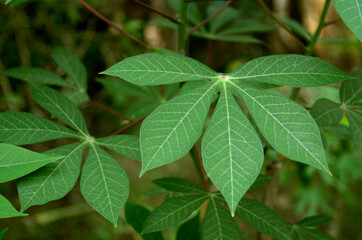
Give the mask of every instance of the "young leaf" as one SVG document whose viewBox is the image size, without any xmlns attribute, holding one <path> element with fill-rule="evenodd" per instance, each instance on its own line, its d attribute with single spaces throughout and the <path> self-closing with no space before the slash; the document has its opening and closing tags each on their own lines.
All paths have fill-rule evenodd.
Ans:
<svg viewBox="0 0 362 240">
<path fill-rule="evenodd" d="M 206 193 L 207 191 L 199 186 L 193 183 L 184 179 L 177 178 L 173 178 L 169 177 L 170 178 L 166 178 L 156 179 L 152 181 L 155 184 L 169 191 L 177 192 L 192 193 Z"/>
<path fill-rule="evenodd" d="M 87 137 L 90 136 L 84 119 L 81 113 L 75 105 L 71 101 L 61 94 L 55 90 L 41 85 L 32 84 L 31 87 L 33 97 L 36 102 L 55 116 L 73 128 L 78 131 L 83 135 Z"/>
<path fill-rule="evenodd" d="M 102 138 L 100 138 L 96 139 L 96 144 L 106 147 L 114 151 L 123 156 L 136 160 L 141 160 L 140 150 L 139 143 L 139 138 L 135 136 L 129 135 L 115 135 L 117 136 L 113 136 Z"/>
<path fill-rule="evenodd" d="M 177 235 L 176 240 L 187 240 L 185 239 L 199 240 L 201 239 L 200 224 L 200 215 L 198 214 L 190 220 L 181 225 L 177 232 Z"/>
<path fill-rule="evenodd" d="M 213 78 L 217 78 L 218 74 L 203 64 L 191 58 L 185 57 L 177 57 L 168 55 L 153 53 L 144 54 L 135 56 L 126 59 L 114 65 L 101 73 L 107 75 L 116 76 L 135 84 L 142 85 L 154 85 L 169 84 L 179 82 Z"/>
<path fill-rule="evenodd" d="M 98 212 L 104 217 L 116 226 L 120 212 L 127 200 L 129 192 L 129 181 L 126 173 L 119 163 L 103 150 L 99 147 L 91 143 L 91 146 L 88 157 L 83 167 L 80 184 L 82 194 L 87 202 Z"/>
<path fill-rule="evenodd" d="M 73 88 L 73 85 L 69 83 L 59 76 L 47 71 L 40 68 L 30 67 L 18 67 L 14 68 L 11 68 L 0 73 L 3 74 L 9 77 L 25 81 L 31 83 L 36 83 L 48 85 L 53 85 L 62 86 L 66 87 Z"/>
<path fill-rule="evenodd" d="M 362 113 L 356 112 L 354 112 L 348 109 L 346 109 L 346 112 L 347 118 L 349 122 L 350 127 L 353 141 L 356 149 L 361 153 L 362 153 Z"/>
<path fill-rule="evenodd" d="M 190 196 L 171 198 L 167 198 L 164 203 L 163 203 L 152 212 L 145 222 L 142 233 L 148 233 L 152 232 L 161 231 L 174 226 L 178 224 L 191 215 L 191 213 L 200 207 L 200 206 L 205 200 L 208 197 L 204 195 L 194 195 Z"/>
<path fill-rule="evenodd" d="M 346 24 L 351 30 L 359 39 L 361 42 L 362 40 L 362 2 L 357 0 L 333 0 L 335 7 L 337 11 L 340 15 L 343 20 Z"/>
<path fill-rule="evenodd" d="M 191 148 L 200 136 L 202 131 L 205 120 L 208 113 L 212 98 L 214 94 L 214 88 L 216 84 L 211 83 L 205 86 L 176 97 L 165 104 L 161 105 L 144 120 L 140 132 L 140 140 L 142 159 L 142 170 L 140 175 L 142 176 L 146 171 L 171 162 L 175 161 L 185 155 Z"/>
<path fill-rule="evenodd" d="M 48 156 L 55 155 L 62 155 L 64 158 L 51 163 L 24 177 L 19 179 L 18 184 L 18 189 L 21 206 L 21 211 L 24 211 L 28 208 L 35 205 L 41 205 L 51 201 L 59 199 L 65 196 L 74 186 L 78 178 L 80 172 L 80 168 L 85 143 L 76 143 L 56 148 L 45 152 Z"/>
<path fill-rule="evenodd" d="M 269 208 L 262 204 L 254 200 L 250 199 L 243 198 L 237 207 L 236 211 L 236 215 L 244 221 L 262 233 L 273 237 L 277 239 L 284 240 L 293 240 L 289 226 L 289 224 L 285 222 L 282 218 Z"/>
<path fill-rule="evenodd" d="M 313 217 L 309 217 L 305 218 L 296 224 L 299 226 L 302 227 L 307 227 L 318 226 L 324 224 L 334 218 L 330 216 L 311 216 Z"/>
<path fill-rule="evenodd" d="M 255 189 L 256 188 L 262 185 L 271 180 L 271 177 L 266 175 L 261 174 L 260 173 L 254 182 L 250 187 L 249 190 Z"/>
<path fill-rule="evenodd" d="M 282 154 L 293 160 L 308 164 L 324 171 L 330 175 L 326 159 L 318 126 L 308 112 L 300 105 L 286 98 L 258 89 L 246 84 L 239 82 L 238 85 L 231 83 L 235 90 L 236 95 L 242 99 L 246 105 L 253 119 L 264 136 L 273 147 Z"/>
<path fill-rule="evenodd" d="M 6 232 L 9 228 L 8 227 L 6 228 L 1 230 L 0 233 L 0 240 L 1 240 Z"/>
<path fill-rule="evenodd" d="M 337 82 L 351 77 L 347 74 L 346 74 L 335 67 L 331 64 L 321 59 L 313 57 L 298 55 L 276 55 L 274 56 L 268 56 L 255 59 L 249 62 L 227 75 L 230 79 L 236 79 L 259 82 L 298 87 L 308 87 L 325 85 Z"/>
<path fill-rule="evenodd" d="M 317 240 L 315 239 L 322 240 L 334 240 L 334 238 L 327 234 L 318 230 L 312 229 L 308 229 L 304 228 L 299 230 L 298 240 Z"/>
<path fill-rule="evenodd" d="M 87 73 L 85 67 L 81 61 L 72 53 L 65 48 L 63 47 L 57 47 L 53 49 L 52 53 L 52 57 L 53 59 L 57 64 L 74 82 L 76 84 L 77 88 L 83 92 L 87 92 Z"/>
<path fill-rule="evenodd" d="M 220 96 L 209 126 L 206 131 L 202 141 L 202 152 L 204 167 L 210 178 L 225 198 L 233 215 L 239 201 L 256 179 L 260 171 L 264 159 L 263 148 L 259 137 L 253 127 L 236 102 L 228 87 L 224 81 Z"/>
<path fill-rule="evenodd" d="M 330 100 L 326 99 L 322 98 L 324 99 L 318 99 L 314 104 L 311 109 L 310 113 L 313 117 L 318 125 L 318 126 L 323 127 L 327 127 L 337 125 L 341 120 L 343 116 L 343 111 L 340 107 L 340 104 L 338 104 Z"/>
<path fill-rule="evenodd" d="M 6 143 L 18 145 L 22 145 L 36 143 L 45 141 L 50 140 L 62 138 L 78 138 L 81 136 L 67 128 L 48 120 L 28 113 L 22 112 L 10 112 L 6 112 L 0 113 L 0 141 Z"/>
<path fill-rule="evenodd" d="M 3 218 L 8 218 L 22 216 L 26 216 L 29 214 L 26 214 L 18 212 L 6 198 L 0 194 L 0 219 Z M 1 233 L 4 234 L 6 230 L 2 230 Z M 0 237 L 2 237 L 1 235 Z"/>
<path fill-rule="evenodd" d="M 229 212 L 225 209 L 213 198 L 211 198 L 204 219 L 202 226 L 202 234 L 204 240 L 213 240 L 217 239 L 230 240 L 238 240 L 242 239 L 240 232 L 236 223 L 234 219 L 230 216 Z"/>
<path fill-rule="evenodd" d="M 28 174 L 43 166 L 47 164 L 63 158 L 64 157 L 58 156 L 49 156 L 45 154 L 37 153 L 23 148 L 8 144 L 4 143 L 0 143 L 0 183 L 13 180 Z"/>
<path fill-rule="evenodd" d="M 340 96 L 341 102 L 347 105 L 355 101 L 362 99 L 362 69 L 361 69 L 355 73 L 356 78 L 349 79 L 344 81 L 341 86 L 340 91 Z"/>
</svg>

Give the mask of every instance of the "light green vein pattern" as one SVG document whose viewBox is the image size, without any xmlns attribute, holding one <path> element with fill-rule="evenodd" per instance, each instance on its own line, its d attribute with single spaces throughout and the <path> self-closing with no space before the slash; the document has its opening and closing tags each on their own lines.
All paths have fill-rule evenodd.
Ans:
<svg viewBox="0 0 362 240">
<path fill-rule="evenodd" d="M 248 81 L 252 81 L 297 87 L 308 87 L 325 85 L 337 82 L 351 77 L 350 75 L 346 74 L 335 67 L 331 64 L 321 59 L 313 57 L 298 55 L 277 55 L 273 56 L 269 56 L 258 58 L 248 62 L 244 65 L 227 75 L 230 79 L 242 79 Z"/>
<path fill-rule="evenodd" d="M 204 240 L 238 240 L 242 239 L 239 229 L 235 221 L 231 216 L 229 212 L 225 209 L 213 198 L 211 198 L 204 219 L 202 227 L 202 234 Z"/>
<path fill-rule="evenodd" d="M 33 97 L 36 102 L 55 116 L 85 136 L 88 136 L 89 134 L 85 121 L 81 113 L 77 107 L 68 99 L 60 93 L 55 90 L 44 86 L 33 84 L 32 83 L 31 88 Z"/>
<path fill-rule="evenodd" d="M 114 151 L 123 156 L 136 160 L 141 160 L 141 157 L 139 143 L 139 138 L 135 136 L 127 135 L 115 135 L 117 136 L 113 136 L 102 138 L 100 138 L 96 139 L 96 143 L 100 145 L 108 148 Z"/>
<path fill-rule="evenodd" d="M 18 212 L 6 198 L 0 194 L 0 219 L 2 218 L 6 218 L 22 216 L 27 216 L 27 214 L 22 213 Z"/>
<path fill-rule="evenodd" d="M 278 151 L 290 159 L 311 165 L 326 172 L 326 173 L 331 174 L 328 168 L 318 126 L 308 112 L 300 105 L 286 98 L 260 90 L 244 83 L 238 82 L 238 84 L 232 83 L 236 95 L 244 101 L 253 119 L 264 136 L 271 145 Z"/>
<path fill-rule="evenodd" d="M 88 157 L 83 167 L 80 185 L 82 194 L 87 202 L 98 212 L 104 217 L 116 226 L 119 215 L 128 197 L 129 191 L 129 181 L 126 173 L 119 163 L 103 150 L 99 147 L 91 143 L 91 146 Z"/>
<path fill-rule="evenodd" d="M 22 112 L 10 112 L 6 112 L 0 113 L 0 141 L 11 144 L 22 145 L 36 143 L 54 139 L 65 138 L 79 138 L 79 135 L 71 130 L 53 122 L 48 120 L 28 113 Z"/>
<path fill-rule="evenodd" d="M 140 138 L 142 162 L 142 167 L 141 176 L 148 170 L 175 161 L 185 155 L 190 150 L 201 134 L 206 117 L 208 113 L 211 102 L 214 92 L 214 87 L 217 83 L 211 83 L 205 86 L 176 97 L 164 104 L 160 106 L 146 118 L 141 127 L 140 134 Z"/>
<path fill-rule="evenodd" d="M 62 158 L 62 156 L 49 156 L 44 154 L 33 152 L 24 148 L 19 147 L 12 145 L 4 143 L 0 143 L 0 183 L 12 180 L 23 176 L 30 173 L 43 166 L 51 162 L 53 162 Z"/>
<path fill-rule="evenodd" d="M 193 59 L 186 57 L 177 57 L 168 55 L 153 53 L 144 54 L 135 56 L 126 59 L 118 63 L 100 74 L 105 74 L 119 77 L 127 81 L 140 85 L 154 85 L 169 84 L 179 82 L 212 78 L 217 78 L 218 74 L 214 71 L 203 64 Z"/>
<path fill-rule="evenodd" d="M 343 116 L 343 111 L 340 107 L 340 105 L 334 102 L 327 99 L 318 99 L 314 104 L 311 109 L 310 113 L 313 117 L 318 125 L 318 126 L 323 127 L 327 127 L 337 125 L 341 120 Z"/>
<path fill-rule="evenodd" d="M 80 171 L 80 167 L 82 160 L 82 155 L 85 143 L 76 143 L 64 146 L 53 149 L 46 152 L 47 155 L 60 155 L 65 156 L 64 158 L 49 164 L 26 176 L 18 180 L 18 190 L 21 206 L 21 212 L 34 205 L 41 205 L 53 200 L 59 199 L 65 196 L 74 186 L 78 178 Z"/>
<path fill-rule="evenodd" d="M 174 226 L 186 219 L 194 211 L 200 207 L 200 206 L 205 200 L 208 197 L 204 195 L 192 195 L 194 196 L 189 196 L 173 198 L 167 198 L 164 203 L 163 203 L 153 211 L 145 221 L 143 229 L 142 234 L 152 232 L 161 231 Z"/>
<path fill-rule="evenodd" d="M 254 182 L 260 171 L 264 158 L 262 145 L 259 137 L 253 127 L 236 102 L 230 91 L 228 86 L 224 83 L 218 103 L 214 112 L 209 126 L 205 133 L 202 143 L 202 151 L 204 166 L 207 173 L 210 178 L 223 195 L 227 202 L 232 214 L 234 214 L 239 201 Z"/>
<path fill-rule="evenodd" d="M 361 42 L 362 40 L 362 1 L 360 0 L 333 0 L 336 9 L 345 23 L 360 40 Z"/>
</svg>

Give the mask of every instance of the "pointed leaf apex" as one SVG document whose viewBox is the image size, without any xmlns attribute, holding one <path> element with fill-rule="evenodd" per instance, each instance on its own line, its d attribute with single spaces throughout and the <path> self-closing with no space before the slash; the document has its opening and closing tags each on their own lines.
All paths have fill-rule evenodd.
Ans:
<svg viewBox="0 0 362 240">
<path fill-rule="evenodd" d="M 235 214 L 236 213 L 232 213 L 231 215 L 234 219 Z"/>
</svg>

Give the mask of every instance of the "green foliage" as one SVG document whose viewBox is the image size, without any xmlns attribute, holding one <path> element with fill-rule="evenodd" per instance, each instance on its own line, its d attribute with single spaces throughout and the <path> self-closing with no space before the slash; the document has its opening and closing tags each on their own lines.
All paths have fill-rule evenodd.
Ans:
<svg viewBox="0 0 362 240">
<path fill-rule="evenodd" d="M 2 218 L 6 218 L 23 216 L 27 216 L 28 215 L 17 211 L 11 204 L 4 196 L 0 195 L 0 219 Z M 1 234 L 4 234 L 5 231 L 3 231 L 2 229 Z"/>
<path fill-rule="evenodd" d="M 167 190 L 172 192 L 191 193 L 206 193 L 207 191 L 199 186 L 193 183 L 183 179 L 177 178 L 163 178 L 161 179 L 156 179 L 152 181 L 155 184 Z"/>
<path fill-rule="evenodd" d="M 345 23 L 360 40 L 361 42 L 362 40 L 362 4 L 360 1 L 350 0 L 333 0 L 336 9 Z"/>
<path fill-rule="evenodd" d="M 308 217 L 302 220 L 296 224 L 292 226 L 292 230 L 294 237 L 294 239 L 301 240 L 317 239 L 324 240 L 332 240 L 333 238 L 327 234 L 313 228 L 314 227 L 321 225 L 331 220 L 331 217 L 327 216 L 311 216 L 313 217 Z"/>
<path fill-rule="evenodd" d="M 6 232 L 9 228 L 6 228 L 0 231 L 0 240 L 1 240 Z"/>
<path fill-rule="evenodd" d="M 200 217 L 201 216 L 197 215 L 195 217 L 181 225 L 178 230 L 176 240 L 180 240 L 189 239 L 199 240 L 201 239 L 200 224 Z"/>
</svg>

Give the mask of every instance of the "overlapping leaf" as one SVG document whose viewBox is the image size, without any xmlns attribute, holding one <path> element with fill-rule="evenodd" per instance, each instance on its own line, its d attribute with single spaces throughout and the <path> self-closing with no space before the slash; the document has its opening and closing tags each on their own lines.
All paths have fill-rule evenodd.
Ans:
<svg viewBox="0 0 362 240">
<path fill-rule="evenodd" d="M 9 228 L 7 226 L 7 228 L 0 230 L 0 240 L 1 240 L 6 232 Z"/>
<path fill-rule="evenodd" d="M 352 105 L 353 103 L 362 99 L 362 69 L 361 69 L 352 74 L 356 77 L 343 82 L 340 89 L 340 101 L 346 105 Z"/>
<path fill-rule="evenodd" d="M 206 193 L 207 191 L 199 186 L 191 182 L 184 179 L 176 178 L 162 178 L 160 179 L 156 179 L 152 181 L 155 184 L 169 191 L 177 192 L 192 193 Z"/>
<path fill-rule="evenodd" d="M 301 227 L 305 227 L 318 226 L 324 224 L 334 218 L 330 216 L 311 216 L 313 217 L 309 217 L 305 218 L 296 224 Z"/>
<path fill-rule="evenodd" d="M 100 138 L 96 139 L 96 143 L 99 145 L 106 147 L 122 155 L 135 160 L 141 160 L 140 150 L 139 143 L 139 138 L 135 136 L 129 135 L 115 135 L 117 136 L 113 136 L 102 138 Z"/>
<path fill-rule="evenodd" d="M 310 112 L 313 117 L 318 125 L 318 126 L 323 127 L 327 127 L 337 125 L 341 120 L 343 116 L 343 111 L 340 107 L 340 105 L 330 100 L 326 99 L 318 99 L 314 104 Z"/>
<path fill-rule="evenodd" d="M 362 41 L 362 2 L 358 0 L 333 0 L 336 9 L 343 20 L 346 24 L 358 38 Z"/>
<path fill-rule="evenodd" d="M 200 214 L 198 214 L 190 220 L 181 225 L 177 232 L 176 240 L 184 240 L 186 239 L 199 240 L 201 239 L 200 224 Z"/>
<path fill-rule="evenodd" d="M 362 113 L 358 112 L 354 112 L 348 109 L 346 111 L 347 118 L 349 122 L 350 127 L 353 140 L 355 147 L 361 154 L 362 152 Z"/>
<path fill-rule="evenodd" d="M 80 167 L 82 160 L 82 154 L 86 143 L 75 143 L 50 150 L 45 153 L 48 155 L 60 155 L 65 157 L 55 162 L 53 162 L 18 180 L 18 189 L 22 212 L 31 206 L 44 204 L 50 201 L 59 199 L 65 196 L 74 186 L 78 178 L 80 171 Z"/>
<path fill-rule="evenodd" d="M 27 216 L 27 214 L 22 213 L 18 212 L 6 198 L 0 194 L 0 219 L 2 218 L 6 218 L 22 216 Z"/>
</svg>

